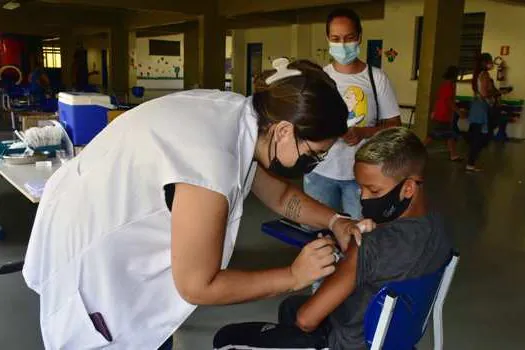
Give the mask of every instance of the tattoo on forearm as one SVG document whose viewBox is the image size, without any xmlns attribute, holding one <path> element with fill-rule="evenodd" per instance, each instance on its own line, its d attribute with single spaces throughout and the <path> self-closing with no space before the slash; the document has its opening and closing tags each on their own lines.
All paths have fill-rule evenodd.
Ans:
<svg viewBox="0 0 525 350">
<path fill-rule="evenodd" d="M 296 220 L 300 217 L 301 211 L 301 201 L 298 195 L 292 195 L 292 196 L 287 202 L 285 208 L 285 216 L 290 219 L 292 220 Z"/>
</svg>

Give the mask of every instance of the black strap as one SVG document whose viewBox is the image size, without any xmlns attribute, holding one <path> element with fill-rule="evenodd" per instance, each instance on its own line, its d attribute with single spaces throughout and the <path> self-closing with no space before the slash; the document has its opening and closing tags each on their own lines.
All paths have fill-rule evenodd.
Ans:
<svg viewBox="0 0 525 350">
<path fill-rule="evenodd" d="M 375 125 L 378 126 L 380 122 L 380 114 L 378 98 L 377 90 L 374 79 L 373 74 L 373 67 L 370 65 L 368 65 L 368 74 L 369 78 L 372 88 L 374 96 L 376 107 L 376 120 Z"/>
</svg>

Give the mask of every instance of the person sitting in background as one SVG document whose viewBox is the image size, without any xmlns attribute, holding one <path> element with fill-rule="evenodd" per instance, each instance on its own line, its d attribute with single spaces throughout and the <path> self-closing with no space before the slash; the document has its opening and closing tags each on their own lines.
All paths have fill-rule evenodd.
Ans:
<svg viewBox="0 0 525 350">
<path fill-rule="evenodd" d="M 458 68 L 455 66 L 449 66 L 443 76 L 443 81 L 440 86 L 438 92 L 437 97 L 432 114 L 432 130 L 427 137 L 424 145 L 428 145 L 432 140 L 446 140 L 448 146 L 450 161 L 461 161 L 464 159 L 458 154 L 457 147 L 457 140 L 459 136 L 455 129 L 455 123 L 456 121 L 455 114 L 459 115 L 460 111 L 456 105 L 456 85 L 458 74 Z"/>
<path fill-rule="evenodd" d="M 44 104 L 45 100 L 52 94 L 52 90 L 49 77 L 48 76 L 43 65 L 41 58 L 35 58 L 34 68 L 31 73 L 29 77 L 30 87 L 30 91 L 31 95 L 35 102 L 41 105 Z"/>
<path fill-rule="evenodd" d="M 447 236 L 444 223 L 440 215 L 428 210 L 424 190 L 424 172 L 427 156 L 425 147 L 415 134 L 404 128 L 391 128 L 378 133 L 359 149 L 356 155 L 354 171 L 362 194 L 363 217 L 373 219 L 378 225 L 374 231 L 363 236 L 361 246 L 353 242 L 349 247 L 343 260 L 337 265 L 335 273 L 324 280 L 317 292 L 312 296 L 291 296 L 279 306 L 279 324 L 263 323 L 245 323 L 226 326 L 217 333 L 214 340 L 214 349 L 244 349 L 265 348 L 294 349 L 367 349 L 363 330 L 364 314 L 371 299 L 386 282 L 420 277 L 438 270 L 451 257 L 452 247 Z"/>
</svg>

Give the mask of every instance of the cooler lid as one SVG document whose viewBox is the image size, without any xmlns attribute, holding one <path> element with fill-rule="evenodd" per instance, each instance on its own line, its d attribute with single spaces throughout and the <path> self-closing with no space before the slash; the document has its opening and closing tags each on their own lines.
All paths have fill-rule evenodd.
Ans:
<svg viewBox="0 0 525 350">
<path fill-rule="evenodd" d="M 82 93 L 70 92 L 66 93 L 61 91 L 58 98 L 59 102 L 69 105 L 96 105 L 111 109 L 116 108 L 111 103 L 110 96 L 105 95 L 97 93 Z"/>
</svg>

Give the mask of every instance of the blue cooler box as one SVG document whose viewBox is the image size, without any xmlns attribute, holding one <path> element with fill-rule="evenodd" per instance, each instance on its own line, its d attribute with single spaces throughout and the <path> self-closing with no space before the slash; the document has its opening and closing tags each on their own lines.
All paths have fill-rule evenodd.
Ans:
<svg viewBox="0 0 525 350">
<path fill-rule="evenodd" d="M 59 93 L 59 118 L 75 146 L 80 146 L 88 144 L 99 132 L 107 126 L 108 122 L 107 111 L 113 107 L 110 101 L 110 97 L 106 95 L 94 93 Z"/>
</svg>

